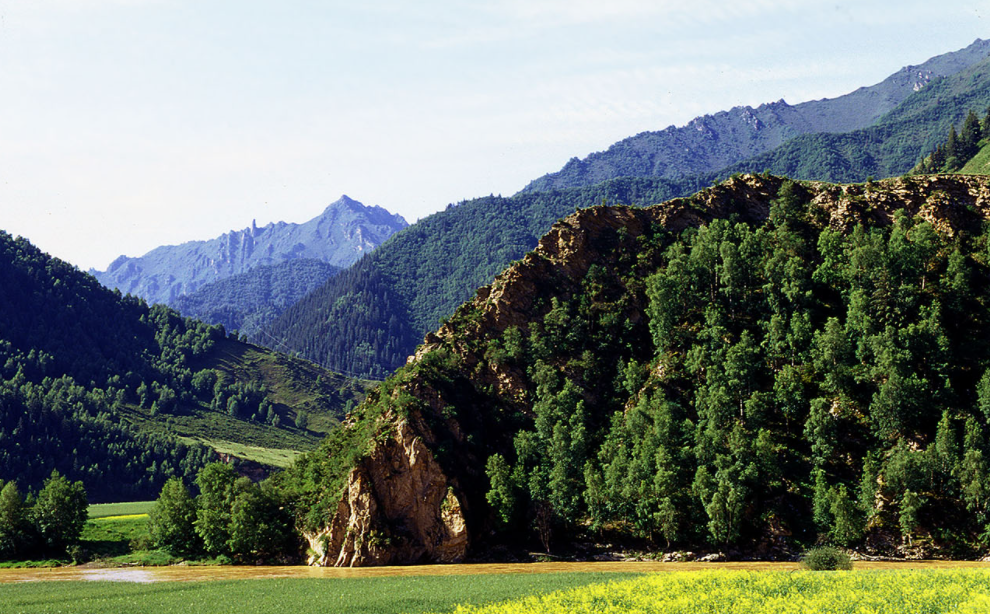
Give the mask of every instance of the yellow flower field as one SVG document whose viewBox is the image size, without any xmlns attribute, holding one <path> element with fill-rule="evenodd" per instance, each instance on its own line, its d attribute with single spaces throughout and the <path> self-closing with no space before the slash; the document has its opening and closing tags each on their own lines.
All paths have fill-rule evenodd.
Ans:
<svg viewBox="0 0 990 614">
<path fill-rule="evenodd" d="M 455 612 L 459 614 L 591 614 L 628 613 L 685 614 L 938 614 L 944 613 L 990 614 L 990 570 L 926 570 L 921 571 L 782 572 L 714 571 L 660 573 L 629 580 L 600 584 L 478 607 L 460 606 Z"/>
</svg>

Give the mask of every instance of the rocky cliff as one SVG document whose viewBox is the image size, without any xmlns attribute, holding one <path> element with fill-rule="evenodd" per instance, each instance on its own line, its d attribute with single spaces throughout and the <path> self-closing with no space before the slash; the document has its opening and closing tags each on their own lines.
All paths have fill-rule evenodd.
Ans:
<svg viewBox="0 0 990 614">
<path fill-rule="evenodd" d="M 775 177 L 745 174 L 686 198 L 646 208 L 596 207 L 578 212 L 558 222 L 531 253 L 497 277 L 434 333 L 430 333 L 410 361 L 351 416 L 341 435 L 317 454 L 339 454 L 348 432 L 359 435 L 365 450 L 350 464 L 319 512 L 326 521 L 308 532 L 313 564 L 346 566 L 457 561 L 467 556 L 475 545 L 486 542 L 497 522 L 489 496 L 490 480 L 484 465 L 495 454 L 512 455 L 520 430 L 533 428 L 537 398 L 542 394 L 532 365 L 513 355 L 509 339 L 513 330 L 549 330 L 550 315 L 596 282 L 602 303 L 602 322 L 615 320 L 624 337 L 604 331 L 585 331 L 626 348 L 621 364 L 652 354 L 643 279 L 657 268 L 665 238 L 721 218 L 759 225 L 766 220 L 785 180 Z M 802 199 L 809 203 L 809 224 L 845 231 L 860 223 L 873 227 L 889 226 L 898 210 L 930 222 L 936 231 L 949 237 L 978 232 L 990 213 L 990 180 L 956 175 L 908 177 L 855 185 L 800 183 Z M 563 376 L 585 381 L 582 397 L 591 414 L 587 428 L 603 429 L 607 422 L 608 395 L 601 388 L 610 379 L 594 375 L 596 357 L 580 353 L 567 357 L 562 346 L 546 360 Z M 643 391 L 657 387 L 665 359 L 658 361 Z M 617 405 L 628 410 L 644 391 Z"/>
</svg>

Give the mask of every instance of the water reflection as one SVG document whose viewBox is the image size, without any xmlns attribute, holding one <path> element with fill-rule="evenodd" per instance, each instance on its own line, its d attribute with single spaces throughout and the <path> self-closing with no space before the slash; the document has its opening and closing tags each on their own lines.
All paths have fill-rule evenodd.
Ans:
<svg viewBox="0 0 990 614">
<path fill-rule="evenodd" d="M 108 581 L 142 583 L 149 583 L 157 581 L 153 572 L 149 569 L 107 568 L 101 569 L 88 569 L 81 572 L 79 579 L 90 581 Z"/>
</svg>

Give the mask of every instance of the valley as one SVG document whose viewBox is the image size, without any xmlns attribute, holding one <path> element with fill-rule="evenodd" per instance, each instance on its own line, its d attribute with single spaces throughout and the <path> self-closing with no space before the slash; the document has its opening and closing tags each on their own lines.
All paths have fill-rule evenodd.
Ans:
<svg viewBox="0 0 990 614">
<path fill-rule="evenodd" d="M 842 96 L 790 105 L 783 100 L 700 116 L 682 126 L 640 133 L 531 181 L 518 193 L 461 200 L 409 224 L 402 216 L 343 196 L 307 223 L 274 222 L 115 260 L 106 271 L 84 271 L 0 230 L 0 601 L 25 611 L 228 611 L 509 612 L 628 609 L 669 598 L 670 611 L 688 611 L 701 594 L 722 610 L 750 600 L 839 604 L 852 613 L 865 587 L 875 583 L 870 609 L 931 601 L 931 611 L 982 611 L 990 540 L 990 181 L 990 42 L 980 40 Z M 808 554 L 820 549 L 855 559 L 855 572 L 814 575 Z"/>
</svg>

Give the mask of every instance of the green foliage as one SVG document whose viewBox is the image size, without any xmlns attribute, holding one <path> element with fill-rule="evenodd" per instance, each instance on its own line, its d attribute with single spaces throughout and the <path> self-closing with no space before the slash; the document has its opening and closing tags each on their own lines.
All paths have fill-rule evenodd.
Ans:
<svg viewBox="0 0 990 614">
<path fill-rule="evenodd" d="M 746 548 L 775 539 L 856 547 L 880 532 L 972 553 L 987 526 L 985 415 L 980 381 L 990 366 L 990 349 L 982 341 L 990 331 L 990 279 L 984 230 L 969 226 L 950 237 L 926 221 L 898 211 L 887 224 L 827 228 L 810 185 L 781 181 L 767 220 L 747 218 L 717 219 L 674 236 L 650 227 L 650 211 L 620 210 L 605 219 L 631 218 L 641 237 L 594 221 L 601 212 L 585 212 L 580 220 L 588 268 L 546 266 L 537 254 L 519 265 L 512 277 L 538 276 L 538 289 L 526 297 L 529 317 L 503 332 L 478 329 L 479 307 L 469 304 L 451 318 L 429 359 L 405 367 L 352 416 L 352 425 L 329 438 L 318 456 L 306 459 L 296 477 L 304 514 L 322 522 L 340 495 L 345 477 L 376 433 L 387 436 L 388 412 L 417 407 L 440 440 L 455 428 L 460 441 L 437 443 L 437 458 L 494 535 L 491 540 L 532 541 L 551 551 L 584 531 L 613 531 L 675 548 Z M 506 395 L 492 385 L 491 373 L 513 377 L 513 390 Z M 436 399 L 450 410 L 430 410 Z M 322 480 L 334 488 L 310 490 Z"/>
<path fill-rule="evenodd" d="M 82 482 L 71 482 L 54 470 L 52 474 L 45 482 L 31 510 L 31 518 L 42 543 L 53 551 L 58 551 L 78 541 L 87 518 L 87 495 Z"/>
<path fill-rule="evenodd" d="M 264 485 L 249 484 L 244 486 L 231 505 L 228 547 L 234 561 L 242 563 L 259 563 L 268 561 L 293 562 L 298 558 L 300 550 L 299 538 L 296 534 L 292 515 L 289 510 L 288 502 L 280 491 Z"/>
<path fill-rule="evenodd" d="M 486 469 L 490 484 L 490 488 L 486 495 L 486 499 L 497 517 L 497 522 L 503 526 L 512 526 L 516 513 L 516 500 L 515 487 L 512 481 L 510 467 L 501 454 L 494 454 L 487 460 Z"/>
<path fill-rule="evenodd" d="M 231 511 L 239 490 L 243 492 L 245 484 L 238 482 L 238 477 L 230 466 L 222 463 L 210 463 L 201 470 L 195 479 L 200 491 L 196 501 L 196 519 L 194 525 L 196 533 L 201 539 L 206 553 L 213 556 L 230 553 L 229 544 L 231 536 Z"/>
<path fill-rule="evenodd" d="M 155 547 L 160 548 L 179 556 L 189 556 L 199 550 L 199 543 L 196 539 L 197 535 L 193 527 L 197 516 L 196 503 L 180 478 L 172 478 L 166 482 L 149 518 L 149 531 L 151 540 Z"/>
<path fill-rule="evenodd" d="M 3 484 L 0 490 L 0 560 L 9 559 L 25 551 L 34 537 L 29 508 L 25 503 L 17 487 L 16 482 L 11 481 Z"/>
<path fill-rule="evenodd" d="M 841 549 L 829 546 L 823 546 L 810 549 L 803 553 L 800 560 L 802 567 L 812 571 L 824 571 L 847 570 L 852 569 L 852 561 L 849 554 Z"/>
</svg>

